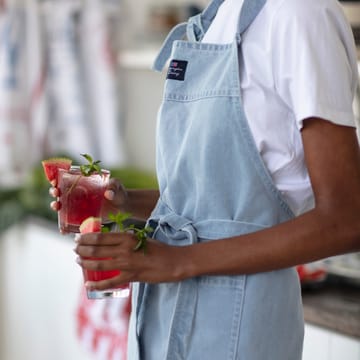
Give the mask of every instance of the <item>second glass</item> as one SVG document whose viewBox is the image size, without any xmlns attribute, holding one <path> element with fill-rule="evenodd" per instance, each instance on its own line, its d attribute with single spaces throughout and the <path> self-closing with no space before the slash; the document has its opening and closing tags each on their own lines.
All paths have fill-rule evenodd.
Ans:
<svg viewBox="0 0 360 360">
<path fill-rule="evenodd" d="M 112 298 L 121 298 L 128 297 L 130 292 L 130 287 L 128 283 L 117 288 L 113 288 L 104 290 L 88 290 L 86 291 L 88 299 L 93 299 L 93 300 L 97 299 Z M 87 270 L 83 269 L 84 281 L 99 281 L 108 279 L 116 276 L 120 274 L 119 270 L 95 271 L 91 270 Z"/>
</svg>

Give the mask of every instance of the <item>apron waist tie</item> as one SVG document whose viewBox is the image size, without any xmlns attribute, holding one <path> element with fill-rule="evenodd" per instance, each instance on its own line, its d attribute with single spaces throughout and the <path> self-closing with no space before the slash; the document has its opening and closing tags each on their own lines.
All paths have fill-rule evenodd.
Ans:
<svg viewBox="0 0 360 360">
<path fill-rule="evenodd" d="M 188 240 L 184 241 L 184 245 L 193 244 L 197 242 L 198 234 L 197 230 L 192 221 L 173 212 L 161 217 L 158 222 L 158 226 L 161 232 L 168 238 L 172 240 Z"/>
<path fill-rule="evenodd" d="M 235 236 L 252 232 L 266 228 L 272 224 L 262 224 L 236 220 L 226 219 L 206 219 L 195 222 L 187 217 L 178 214 L 167 205 L 164 201 L 160 199 L 152 215 L 149 220 L 149 225 L 153 228 L 158 229 L 172 242 L 176 241 L 179 246 L 193 244 L 199 242 L 199 239 L 216 240 L 216 239 Z"/>
</svg>

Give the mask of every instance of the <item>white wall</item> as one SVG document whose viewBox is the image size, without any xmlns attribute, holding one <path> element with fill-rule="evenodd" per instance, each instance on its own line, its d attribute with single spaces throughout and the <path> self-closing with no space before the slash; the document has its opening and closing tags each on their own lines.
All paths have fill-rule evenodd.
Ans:
<svg viewBox="0 0 360 360">
<path fill-rule="evenodd" d="M 201 7 L 205 7 L 209 0 L 141 0 L 141 2 L 132 0 L 124 0 L 121 8 L 122 34 L 120 35 L 122 46 L 119 56 L 119 81 L 121 88 L 120 101 L 124 117 L 124 135 L 128 164 L 146 170 L 155 171 L 155 136 L 157 112 L 161 102 L 164 82 L 164 74 L 159 74 L 150 70 L 152 62 L 160 48 L 165 36 L 154 38 L 149 35 L 147 18 L 150 7 L 156 5 L 187 5 L 191 3 Z"/>
<path fill-rule="evenodd" d="M 211 0 L 139 0 L 123 0 L 122 4 L 122 14 L 123 12 L 122 20 L 124 28 L 124 34 L 121 35 L 125 46 L 146 46 L 146 43 L 138 44 L 132 43 L 132 41 L 135 37 L 136 40 L 141 39 L 146 37 L 149 30 L 147 26 L 148 24 L 148 18 L 149 10 L 152 6 L 167 5 L 186 6 L 190 4 L 194 4 L 202 8 L 206 6 Z"/>
<path fill-rule="evenodd" d="M 161 102 L 164 79 L 164 74 L 155 73 L 149 69 L 150 63 L 140 68 L 127 67 L 122 69 L 122 99 L 125 123 L 124 126 L 124 136 L 128 162 L 133 166 L 150 171 L 155 172 L 155 139 L 157 112 Z"/>
<path fill-rule="evenodd" d="M 169 5 L 185 6 L 190 4 L 194 4 L 200 7 L 205 7 L 211 0 L 192 0 L 194 1 L 188 0 L 142 0 L 138 1 L 130 0 L 124 0 L 123 3 L 125 8 L 129 11 L 128 14 L 131 15 L 131 18 L 135 27 L 141 28 L 145 21 L 148 9 L 152 6 L 163 5 Z"/>
</svg>

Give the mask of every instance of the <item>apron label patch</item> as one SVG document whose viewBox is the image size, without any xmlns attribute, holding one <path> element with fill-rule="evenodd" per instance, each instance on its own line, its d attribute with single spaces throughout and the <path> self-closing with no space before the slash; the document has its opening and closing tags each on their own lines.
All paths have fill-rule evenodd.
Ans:
<svg viewBox="0 0 360 360">
<path fill-rule="evenodd" d="M 185 77 L 185 74 L 188 63 L 188 61 L 181 60 L 177 60 L 173 59 L 175 60 L 171 60 L 168 71 L 167 75 L 167 79 L 175 80 L 184 81 Z"/>
</svg>

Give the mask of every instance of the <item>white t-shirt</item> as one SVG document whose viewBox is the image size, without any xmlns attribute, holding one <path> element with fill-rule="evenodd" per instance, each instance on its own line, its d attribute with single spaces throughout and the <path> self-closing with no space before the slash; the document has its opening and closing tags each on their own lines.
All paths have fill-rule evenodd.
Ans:
<svg viewBox="0 0 360 360">
<path fill-rule="evenodd" d="M 347 126 L 355 126 L 352 104 L 358 80 L 356 51 L 351 29 L 337 0 L 268 0 L 262 10 L 242 37 L 242 49 L 240 55 L 240 79 L 244 109 L 258 149 L 277 187 L 295 214 L 300 214 L 313 207 L 313 195 L 305 162 L 300 132 L 303 120 L 310 117 L 317 117 Z M 202 41 L 208 43 L 230 43 L 234 40 L 239 16 L 243 0 L 225 0 Z"/>
</svg>

